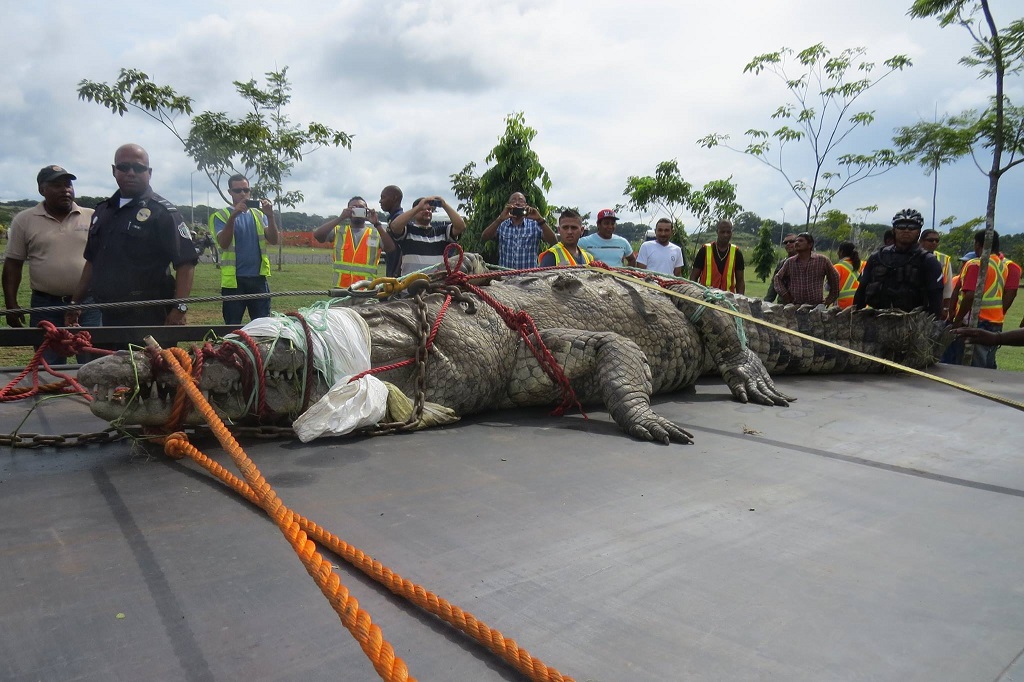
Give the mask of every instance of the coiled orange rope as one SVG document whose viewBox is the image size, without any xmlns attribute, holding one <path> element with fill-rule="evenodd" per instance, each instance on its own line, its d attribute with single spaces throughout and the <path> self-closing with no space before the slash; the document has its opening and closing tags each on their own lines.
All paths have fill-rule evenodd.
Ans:
<svg viewBox="0 0 1024 682">
<path fill-rule="evenodd" d="M 172 433 L 164 439 L 165 453 L 174 458 L 189 457 L 238 494 L 266 511 L 276 522 L 353 637 L 358 641 L 383 680 L 411 680 L 405 665 L 382 636 L 379 628 L 371 623 L 369 614 L 361 610 L 356 599 L 351 596 L 309 539 L 313 539 L 377 582 L 474 639 L 514 668 L 535 682 L 575 682 L 571 678 L 544 664 L 499 631 L 488 626 L 467 612 L 403 577 L 308 519 L 285 507 L 201 394 L 191 375 L 191 360 L 183 349 L 174 348 L 160 351 L 179 381 L 181 389 L 194 403 L 246 479 L 240 479 L 194 447 L 183 433 Z"/>
</svg>

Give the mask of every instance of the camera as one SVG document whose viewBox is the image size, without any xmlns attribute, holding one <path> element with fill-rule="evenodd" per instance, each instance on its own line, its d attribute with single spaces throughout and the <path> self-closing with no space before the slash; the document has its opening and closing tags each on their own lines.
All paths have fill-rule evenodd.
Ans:
<svg viewBox="0 0 1024 682">
<path fill-rule="evenodd" d="M 367 214 L 367 209 L 360 207 L 355 207 L 350 209 L 351 211 L 351 216 L 354 218 L 366 218 Z"/>
<path fill-rule="evenodd" d="M 522 217 L 526 216 L 527 212 L 527 208 L 523 207 L 512 207 L 510 210 L 510 215 L 517 217 Z"/>
<path fill-rule="evenodd" d="M 246 206 L 250 208 L 259 208 L 261 205 L 261 201 L 254 199 L 246 199 L 245 202 Z"/>
<path fill-rule="evenodd" d="M 438 199 L 432 199 L 429 203 L 432 207 L 436 208 L 440 208 L 442 205 L 442 200 Z"/>
</svg>

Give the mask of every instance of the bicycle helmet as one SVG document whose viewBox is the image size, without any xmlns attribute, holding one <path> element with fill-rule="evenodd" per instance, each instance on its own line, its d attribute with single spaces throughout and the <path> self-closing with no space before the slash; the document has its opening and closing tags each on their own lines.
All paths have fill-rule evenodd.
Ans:
<svg viewBox="0 0 1024 682">
<path fill-rule="evenodd" d="M 923 217 L 920 212 L 914 209 L 905 209 L 896 213 L 892 219 L 892 225 L 895 226 L 898 224 L 909 224 L 913 225 L 918 229 L 922 228 L 924 223 Z"/>
</svg>

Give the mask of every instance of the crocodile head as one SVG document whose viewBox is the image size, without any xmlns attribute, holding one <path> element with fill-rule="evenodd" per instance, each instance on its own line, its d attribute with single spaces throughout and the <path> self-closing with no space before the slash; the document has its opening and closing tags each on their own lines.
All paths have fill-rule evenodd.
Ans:
<svg viewBox="0 0 1024 682">
<path fill-rule="evenodd" d="M 94 398 L 90 405 L 93 413 L 104 420 L 128 424 L 159 426 L 169 422 L 178 385 L 177 379 L 167 367 L 154 368 L 149 354 L 143 351 L 121 351 L 88 363 L 79 370 L 78 379 Z M 277 415 L 296 415 L 301 408 L 303 393 L 303 374 L 306 354 L 282 341 L 272 347 L 269 341 L 257 344 L 265 363 L 266 398 L 269 409 Z M 214 358 L 207 358 L 203 364 L 199 388 L 223 419 L 233 421 L 243 419 L 254 410 L 255 399 L 254 390 L 248 390 L 241 371 L 236 363 L 227 364 Z M 186 421 L 192 423 L 202 421 L 199 415 L 190 410 Z"/>
</svg>

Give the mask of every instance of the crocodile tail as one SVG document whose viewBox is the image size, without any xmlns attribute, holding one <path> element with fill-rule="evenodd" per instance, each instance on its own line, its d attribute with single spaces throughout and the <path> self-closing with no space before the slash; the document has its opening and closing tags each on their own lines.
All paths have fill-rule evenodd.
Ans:
<svg viewBox="0 0 1024 682">
<path fill-rule="evenodd" d="M 922 309 L 911 311 L 865 309 L 856 311 L 852 307 L 841 310 L 835 307 L 782 305 L 768 303 L 761 300 L 735 296 L 731 299 L 739 312 L 745 312 L 758 319 L 857 351 L 919 369 L 936 363 L 952 337 L 947 326 Z M 889 371 L 879 363 L 754 323 L 743 322 L 749 348 L 757 354 L 771 374 L 795 373 L 806 374 L 849 372 L 853 373 Z"/>
</svg>

